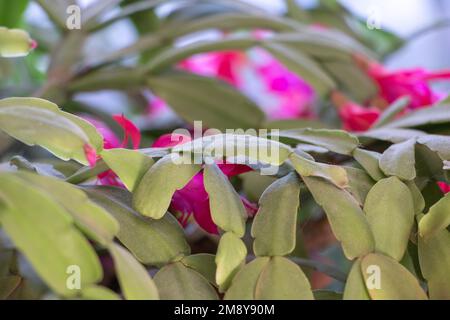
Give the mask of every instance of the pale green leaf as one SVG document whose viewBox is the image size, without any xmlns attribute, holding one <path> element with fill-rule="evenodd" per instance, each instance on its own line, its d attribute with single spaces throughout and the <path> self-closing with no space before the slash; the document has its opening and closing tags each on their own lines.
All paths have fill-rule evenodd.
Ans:
<svg viewBox="0 0 450 320">
<path fill-rule="evenodd" d="M 74 296 L 78 290 L 71 290 L 66 284 L 68 277 L 67 271 L 69 266 L 77 266 L 82 270 L 81 287 L 87 286 L 101 280 L 102 274 L 100 263 L 93 249 L 82 235 L 74 226 L 73 218 L 66 210 L 45 193 L 31 186 L 12 174 L 1 174 L 0 179 L 0 196 L 6 201 L 7 206 L 0 209 L 0 220 L 3 229 L 11 239 L 15 245 L 29 260 L 40 277 L 55 291 L 64 296 Z M 26 201 L 24 201 L 23 195 L 26 195 Z"/>
<path fill-rule="evenodd" d="M 412 180 L 416 177 L 415 162 L 415 139 L 411 139 L 401 143 L 394 144 L 387 149 L 381 156 L 379 160 L 379 164 L 381 169 L 386 175 L 391 176 L 396 176 L 401 179 L 406 180 Z"/>
<path fill-rule="evenodd" d="M 85 189 L 91 199 L 104 208 L 119 221 L 120 228 L 117 237 L 136 257 L 140 261 L 145 264 L 159 266 L 170 262 L 181 256 L 186 255 L 190 253 L 190 248 L 185 239 L 183 230 L 176 219 L 170 214 L 165 215 L 162 219 L 156 220 L 144 217 L 140 215 L 131 208 L 131 194 L 122 189 L 111 187 L 91 187 Z"/>
<path fill-rule="evenodd" d="M 388 123 L 392 120 L 410 104 L 410 97 L 406 96 L 397 99 L 393 102 L 383 111 L 379 117 L 371 127 L 372 128 L 376 128 L 381 127 Z"/>
<path fill-rule="evenodd" d="M 314 299 L 310 284 L 300 267 L 286 258 L 282 257 L 271 257 L 269 261 L 260 274 L 255 290 L 255 298 L 259 300 L 312 300 Z"/>
<path fill-rule="evenodd" d="M 281 131 L 279 136 L 298 140 L 299 141 L 319 146 L 336 153 L 347 155 L 351 155 L 354 149 L 355 150 L 359 143 L 358 139 L 353 135 L 341 130 L 321 129 L 313 129 L 308 128 L 304 129 L 296 129 Z"/>
<path fill-rule="evenodd" d="M 247 254 L 247 249 L 243 241 L 236 236 L 233 232 L 227 232 L 220 239 L 215 259 L 215 262 L 217 266 L 216 273 L 216 282 L 219 286 L 219 288 L 223 293 L 229 286 L 233 278 L 241 266 L 245 263 L 245 259 Z"/>
<path fill-rule="evenodd" d="M 362 166 L 373 179 L 377 181 L 385 177 L 379 166 L 379 159 L 382 155 L 373 151 L 358 148 L 353 151 L 353 156 L 356 161 Z"/>
<path fill-rule="evenodd" d="M 128 300 L 158 300 L 159 298 L 158 290 L 154 282 L 151 278 L 148 272 L 129 252 L 119 245 L 115 244 L 110 244 L 109 250 L 113 258 L 116 272 L 123 295 Z"/>
<path fill-rule="evenodd" d="M 400 262 L 405 252 L 414 221 L 415 210 L 412 196 L 409 188 L 396 177 L 390 177 L 378 181 L 373 187 L 368 194 L 363 208 L 375 239 L 375 245 L 376 251 L 382 253 L 391 257 Z"/>
<path fill-rule="evenodd" d="M 209 197 L 209 201 L 212 219 L 216 225 L 225 231 L 233 231 L 237 236 L 242 237 L 245 232 L 245 223 L 247 216 L 245 208 L 239 196 L 227 178 L 218 167 L 215 163 L 209 165 L 205 165 L 204 174 L 204 185 Z"/>
<path fill-rule="evenodd" d="M 180 262 L 174 262 L 176 263 L 169 264 L 160 269 L 154 278 L 156 284 L 160 293 L 161 299 L 166 300 L 217 300 L 218 298 L 217 293 L 204 277 L 197 272 L 185 266 Z"/>
<path fill-rule="evenodd" d="M 419 236 L 418 239 L 419 260 L 422 273 L 427 282 L 430 299 L 441 299 L 450 300 L 450 279 L 449 275 L 450 265 L 450 234 L 446 229 L 440 230 L 426 238 Z M 422 222 L 423 218 L 419 223 Z"/>
<path fill-rule="evenodd" d="M 40 189 L 62 206 L 71 214 L 77 226 L 91 238 L 104 245 L 112 241 L 119 231 L 119 225 L 115 218 L 101 207 L 90 201 L 86 194 L 71 184 L 52 178 L 24 172 L 21 172 L 16 175 L 28 183 Z"/>
<path fill-rule="evenodd" d="M 450 223 L 450 193 L 448 193 L 431 207 L 426 215 L 420 220 L 419 225 L 419 232 L 421 236 L 425 238 L 445 229 Z"/>
<path fill-rule="evenodd" d="M 344 300 L 370 300 L 370 297 L 366 288 L 365 280 L 362 274 L 361 265 L 361 258 L 354 261 L 351 269 L 346 281 L 345 286 L 343 297 Z"/>
<path fill-rule="evenodd" d="M 141 214 L 158 220 L 164 216 L 170 205 L 173 194 L 178 190 L 182 189 L 193 177 L 200 169 L 200 165 L 194 165 L 178 163 L 181 158 L 178 154 L 169 154 L 154 164 L 142 178 L 133 195 L 133 207 Z"/>
<path fill-rule="evenodd" d="M 85 300 L 120 300 L 120 298 L 116 293 L 109 289 L 105 287 L 93 285 L 86 288 L 81 291 L 81 298 Z"/>
<path fill-rule="evenodd" d="M 302 177 L 305 183 L 315 200 L 324 210 L 327 215 L 329 221 L 333 232 L 336 237 L 341 243 L 345 254 L 347 258 L 352 259 L 356 258 L 373 251 L 375 247 L 375 243 L 373 235 L 366 217 L 358 202 L 354 199 L 348 191 L 338 188 L 332 184 L 322 179 L 315 177 Z"/>
<path fill-rule="evenodd" d="M 9 98 L 0 100 L 0 129 L 4 131 L 13 137 L 28 145 L 38 145 L 48 150 L 57 156 L 64 160 L 74 159 L 83 164 L 88 164 L 85 154 L 84 146 L 88 145 L 92 146 L 97 152 L 101 152 L 103 145 L 102 138 L 95 128 L 84 120 L 73 115 L 62 111 L 54 104 L 46 100 L 34 98 Z"/>
<path fill-rule="evenodd" d="M 253 245 L 254 252 L 258 256 L 273 256 L 278 255 L 282 256 L 290 253 L 294 250 L 296 242 L 297 217 L 299 205 L 300 189 L 300 184 L 298 178 L 295 173 L 290 173 L 289 175 L 277 180 L 266 189 L 259 200 L 259 209 L 253 221 L 251 232 L 253 238 L 255 238 Z"/>
<path fill-rule="evenodd" d="M 417 279 L 404 267 L 400 263 L 393 259 L 384 255 L 376 253 L 371 253 L 363 258 L 361 264 L 361 270 L 365 280 L 367 290 L 373 300 L 426 300 L 427 296 L 421 287 Z M 380 282 L 378 287 L 377 278 L 379 277 Z"/>
<path fill-rule="evenodd" d="M 125 149 L 110 149 L 108 150 L 104 150 L 101 155 L 103 160 L 104 160 L 111 170 L 115 172 L 129 191 L 132 192 L 139 183 L 144 175 L 155 162 L 149 157 L 137 151 Z"/>
<path fill-rule="evenodd" d="M 261 273 L 268 263 L 270 259 L 269 257 L 259 257 L 242 267 L 233 279 L 230 287 L 227 291 L 224 298 L 226 300 L 255 300 L 255 291 L 258 280 Z"/>
<path fill-rule="evenodd" d="M 190 268 L 196 271 L 208 280 L 211 284 L 216 285 L 216 279 L 215 281 L 216 274 L 216 270 L 215 255 L 203 253 L 198 253 L 200 254 L 195 254 L 184 257 L 180 262 L 184 264 L 185 266 Z"/>
<path fill-rule="evenodd" d="M 347 174 L 344 168 L 338 166 L 321 163 L 316 162 L 305 158 L 296 153 L 292 153 L 289 158 L 293 165 L 296 171 L 303 177 L 319 177 L 324 179 L 332 183 L 338 187 L 343 188 L 348 185 L 348 179 Z"/>
</svg>

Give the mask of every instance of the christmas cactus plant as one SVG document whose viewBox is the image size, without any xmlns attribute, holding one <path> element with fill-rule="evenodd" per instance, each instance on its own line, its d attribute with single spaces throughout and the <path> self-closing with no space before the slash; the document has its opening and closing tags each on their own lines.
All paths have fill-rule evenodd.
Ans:
<svg viewBox="0 0 450 320">
<path fill-rule="evenodd" d="M 362 32 L 360 21 L 341 6 L 325 1 L 316 9 L 302 10 L 289 0 L 287 16 L 273 16 L 241 1 L 97 1 L 80 11 L 80 28 L 68 28 L 66 10 L 73 2 L 38 0 L 38 4 L 53 22 L 51 37 L 40 28 L 28 32 L 0 26 L 0 63 L 11 67 L 0 102 L 1 156 L 0 179 L 0 297 L 4 299 L 177 299 L 181 300 L 362 299 L 450 299 L 450 136 L 450 101 L 431 87 L 430 82 L 450 80 L 450 71 L 431 72 L 423 69 L 389 70 L 377 61 L 403 44 L 401 39 L 385 31 Z M 89 50 L 101 34 L 109 32 L 126 20 L 137 33 L 135 42 L 120 48 L 103 48 L 100 54 Z M 119 114 L 104 106 L 98 109 L 79 97 L 101 95 L 105 90 L 119 92 L 125 105 Z M 212 29 L 217 33 L 214 39 L 181 41 Z M 21 14 L 28 1 L 16 1 L 4 9 Z M 42 74 L 34 63 L 48 59 L 48 69 Z M 26 86 L 22 71 L 36 76 Z M 170 2 L 168 15 L 157 12 Z"/>
</svg>

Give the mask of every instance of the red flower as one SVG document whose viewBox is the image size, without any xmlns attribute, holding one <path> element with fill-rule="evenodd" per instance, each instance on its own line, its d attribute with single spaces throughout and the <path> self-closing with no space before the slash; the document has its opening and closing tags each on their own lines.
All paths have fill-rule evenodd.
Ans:
<svg viewBox="0 0 450 320">
<path fill-rule="evenodd" d="M 138 149 L 141 141 L 141 135 L 139 129 L 128 119 L 123 115 L 113 115 L 113 119 L 121 126 L 124 132 L 124 137 L 120 143 L 115 133 L 102 122 L 93 118 L 85 116 L 83 118 L 95 126 L 97 130 L 103 137 L 103 145 L 104 149 L 123 148 L 127 147 L 130 139 L 134 149 Z M 112 170 L 108 170 L 98 175 L 99 182 L 104 185 L 123 186 L 123 184 Z M 96 163 L 97 159 L 99 158 L 92 147 L 85 145 L 85 153 L 89 163 L 93 167 Z"/>
<path fill-rule="evenodd" d="M 197 223 L 206 231 L 214 234 L 218 233 L 217 227 L 212 220 L 209 203 L 209 196 L 205 189 L 203 172 L 201 171 L 192 178 L 185 187 L 175 192 L 172 198 L 170 209 L 171 212 L 180 214 L 179 221 L 184 227 L 192 214 Z M 191 137 L 177 134 L 165 134 L 157 139 L 151 147 L 169 147 L 191 141 Z M 217 164 L 223 173 L 228 177 L 234 176 L 252 170 L 248 166 L 236 164 L 228 164 Z M 243 203 L 249 215 L 252 216 L 256 213 L 257 207 L 241 196 Z"/>
</svg>

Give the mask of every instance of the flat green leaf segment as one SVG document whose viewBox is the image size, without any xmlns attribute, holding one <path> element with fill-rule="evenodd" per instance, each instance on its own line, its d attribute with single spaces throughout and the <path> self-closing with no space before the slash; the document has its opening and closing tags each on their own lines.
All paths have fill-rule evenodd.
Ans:
<svg viewBox="0 0 450 320">
<path fill-rule="evenodd" d="M 162 219 L 156 220 L 144 217 L 131 208 L 131 194 L 122 189 L 111 187 L 90 187 L 85 189 L 89 197 L 96 203 L 106 210 L 118 221 L 120 227 L 117 237 L 123 245 L 127 247 L 139 261 L 147 265 L 161 266 L 170 262 L 181 256 L 186 255 L 190 253 L 190 248 L 184 236 L 182 228 L 172 215 L 165 215 Z"/>
<path fill-rule="evenodd" d="M 424 237 L 431 236 L 441 231 L 445 230 L 450 224 L 450 192 L 441 199 L 431 207 L 426 215 L 420 220 L 419 225 L 419 231 L 420 235 Z"/>
<path fill-rule="evenodd" d="M 129 252 L 119 245 L 110 244 L 109 249 L 114 260 L 114 263 L 120 285 L 125 298 L 129 300 L 155 300 L 159 299 L 159 296 L 157 288 L 147 271 Z"/>
<path fill-rule="evenodd" d="M 186 266 L 181 262 L 174 262 L 176 263 L 169 264 L 164 267 L 155 275 L 154 279 L 159 291 L 161 299 L 166 300 L 217 300 L 218 298 L 216 291 L 200 273 Z"/>
<path fill-rule="evenodd" d="M 104 245 L 112 241 L 119 231 L 119 225 L 116 219 L 101 207 L 90 201 L 86 194 L 74 186 L 57 179 L 24 172 L 20 172 L 16 176 L 32 186 L 40 189 L 64 208 L 73 218 L 77 226 L 92 239 Z"/>
<path fill-rule="evenodd" d="M 7 205 L 0 207 L 0 220 L 3 229 L 16 245 L 32 264 L 36 271 L 55 292 L 68 297 L 76 295 L 79 291 L 76 287 L 76 282 L 72 285 L 68 276 L 68 270 L 82 270 L 82 276 L 79 283 L 81 288 L 100 281 L 102 277 L 102 271 L 100 263 L 94 250 L 80 232 L 75 227 L 75 221 L 65 208 L 52 199 L 47 193 L 32 186 L 13 174 L 0 174 L 0 195 Z M 21 196 L 27 193 L 27 201 L 22 201 Z M 39 208 L 39 214 L 36 214 L 36 208 Z"/>
<path fill-rule="evenodd" d="M 359 143 L 358 138 L 353 135 L 341 130 L 319 129 L 314 129 L 307 128 L 303 129 L 294 129 L 281 131 L 280 136 L 298 140 L 296 141 L 307 143 L 325 148 L 330 151 L 341 154 L 347 155 L 351 155 L 354 150 L 358 147 Z"/>
<path fill-rule="evenodd" d="M 57 105 L 45 100 L 36 98 L 7 98 L 0 101 L 0 129 L 23 143 L 30 145 L 38 145 L 46 149 L 58 157 L 64 160 L 73 159 L 85 165 L 88 164 L 85 153 L 86 145 L 94 149 L 97 153 L 101 151 L 103 147 L 103 141 L 102 137 L 91 124 L 78 117 L 60 110 Z"/>
<path fill-rule="evenodd" d="M 264 115 L 258 106 L 254 104 L 251 100 L 240 93 L 229 85 L 219 80 L 185 73 L 173 73 L 150 78 L 148 81 L 150 88 L 159 96 L 165 99 L 176 112 L 184 119 L 190 122 L 201 120 L 205 126 L 222 130 L 229 128 L 258 128 L 264 119 Z"/>
<path fill-rule="evenodd" d="M 227 232 L 221 237 L 217 251 L 215 262 L 217 266 L 216 271 L 216 282 L 219 286 L 219 288 L 223 293 L 228 288 L 235 274 L 244 263 L 247 255 L 247 249 L 243 241 L 232 232 Z"/>
<path fill-rule="evenodd" d="M 215 163 L 210 165 L 206 165 L 204 171 L 204 182 L 205 188 L 209 196 L 209 200 L 212 218 L 215 224 L 224 231 L 230 231 L 235 233 L 238 237 L 242 237 L 245 232 L 245 223 L 247 216 L 247 214 L 243 204 L 239 196 L 227 178 L 218 167 Z"/>
<path fill-rule="evenodd" d="M 433 234 L 426 237 L 418 236 L 418 254 L 420 266 L 423 275 L 427 282 L 430 299 L 450 299 L 450 279 L 448 275 L 448 271 L 450 268 L 450 232 L 445 229 L 434 232 Z M 418 216 L 419 228 L 422 222 L 428 214 Z"/>
<path fill-rule="evenodd" d="M 9 29 L 4 27 L 0 27 L 0 57 L 6 58 L 10 58 L 21 57 L 26 56 L 32 48 L 32 40 L 27 32 L 17 29 Z"/>
<path fill-rule="evenodd" d="M 177 164 L 182 158 L 177 154 L 170 154 L 161 159 L 156 163 L 145 173 L 133 194 L 133 207 L 140 213 L 146 216 L 156 219 L 162 218 L 168 210 L 173 194 L 178 190 L 183 188 L 193 177 L 201 169 L 199 165 Z"/>
<path fill-rule="evenodd" d="M 322 179 L 314 177 L 303 177 L 303 180 L 316 201 L 323 209 L 327 215 L 334 234 L 341 243 L 345 254 L 348 259 L 353 259 L 373 251 L 375 247 L 374 235 L 371 230 L 369 223 L 365 214 L 358 203 L 348 191 L 338 188 L 332 184 Z"/>
<path fill-rule="evenodd" d="M 391 257 L 398 261 L 401 260 L 405 252 L 413 226 L 415 212 L 413 199 L 409 188 L 396 177 L 390 177 L 377 182 L 369 192 L 364 205 L 364 209 L 370 226 L 375 239 L 375 250 Z"/>
<path fill-rule="evenodd" d="M 296 242 L 297 216 L 299 207 L 300 191 L 300 183 L 295 173 L 290 173 L 289 175 L 277 180 L 266 189 L 259 200 L 259 209 L 253 221 L 251 233 L 254 240 L 253 247 L 254 253 L 258 256 L 281 256 L 289 254 L 294 250 Z"/>
<path fill-rule="evenodd" d="M 313 300 L 314 298 L 309 282 L 301 269 L 295 264 L 286 258 L 282 257 L 261 257 L 254 260 L 240 269 L 240 270 L 233 280 L 232 284 L 225 296 L 225 299 L 232 300 L 238 299 L 241 300 L 281 300 L 285 299 L 290 300 Z"/>
<path fill-rule="evenodd" d="M 366 286 L 367 289 L 371 298 L 375 300 L 397 300 L 401 299 L 412 300 L 424 300 L 428 298 L 416 278 L 404 267 L 399 263 L 393 259 L 381 254 L 373 253 L 363 257 L 361 264 L 361 271 L 365 280 Z"/>
<path fill-rule="evenodd" d="M 154 163 L 153 159 L 137 151 L 117 148 L 117 149 L 104 150 L 101 155 L 103 159 L 111 170 L 113 170 L 119 177 L 128 190 L 131 192 L 136 188 L 144 175 Z"/>
<path fill-rule="evenodd" d="M 276 166 L 282 165 L 293 151 L 289 146 L 274 140 L 258 137 L 248 134 L 215 134 L 217 135 L 206 136 L 181 145 L 173 148 L 172 151 L 186 155 L 190 153 L 197 154 L 202 154 L 204 158 L 210 157 L 215 158 L 225 158 L 230 159 L 230 164 L 234 161 L 241 161 L 237 163 L 256 164 L 261 163 Z"/>
</svg>

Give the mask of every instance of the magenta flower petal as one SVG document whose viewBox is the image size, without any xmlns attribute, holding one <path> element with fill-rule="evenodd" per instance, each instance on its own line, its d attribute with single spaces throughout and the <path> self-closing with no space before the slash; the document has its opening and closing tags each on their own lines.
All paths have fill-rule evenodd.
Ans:
<svg viewBox="0 0 450 320">
<path fill-rule="evenodd" d="M 123 115 L 113 115 L 113 119 L 123 128 L 124 133 L 124 137 L 122 142 L 121 147 L 126 147 L 128 143 L 128 141 L 130 138 L 134 149 L 138 149 L 140 144 L 141 138 L 141 134 L 139 130 L 134 124 L 133 122 L 132 122 Z"/>
</svg>

